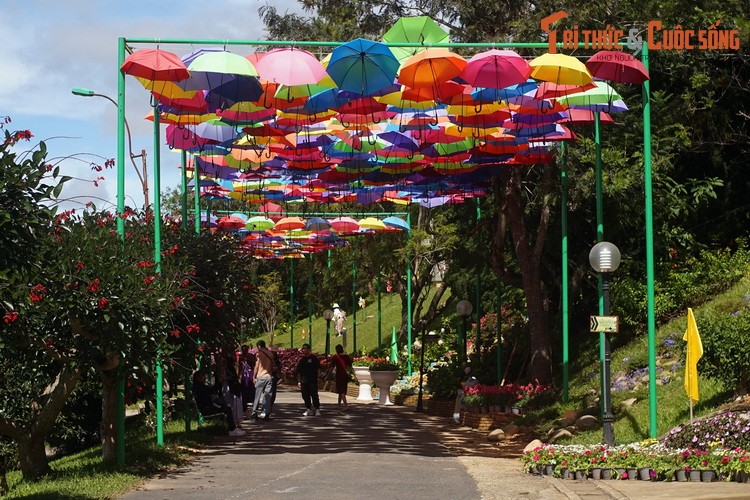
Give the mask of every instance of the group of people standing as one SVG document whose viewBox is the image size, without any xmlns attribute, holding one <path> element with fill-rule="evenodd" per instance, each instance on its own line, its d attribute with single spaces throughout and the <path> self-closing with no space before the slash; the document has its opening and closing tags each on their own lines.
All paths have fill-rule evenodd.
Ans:
<svg viewBox="0 0 750 500">
<path fill-rule="evenodd" d="M 238 358 L 232 353 L 218 357 L 216 368 L 216 382 L 213 387 L 206 384 L 206 374 L 200 370 L 193 374 L 193 393 L 197 407 L 203 417 L 218 415 L 224 415 L 231 436 L 238 437 L 246 434 L 241 425 L 243 418 L 269 422 L 276 396 L 276 390 L 281 372 L 280 360 L 274 351 L 266 347 L 265 341 L 259 340 L 256 344 L 257 349 L 254 353 L 248 346 L 243 346 Z M 321 365 L 317 355 L 313 354 L 309 344 L 303 344 L 301 348 L 302 357 L 298 363 L 295 372 L 305 407 L 304 416 L 321 416 L 318 388 L 318 382 Z M 343 345 L 336 345 L 336 355 L 331 357 L 330 370 L 335 370 L 335 384 L 338 395 L 338 410 L 343 412 L 349 409 L 346 397 L 347 387 L 352 371 L 352 360 L 344 351 Z"/>
</svg>

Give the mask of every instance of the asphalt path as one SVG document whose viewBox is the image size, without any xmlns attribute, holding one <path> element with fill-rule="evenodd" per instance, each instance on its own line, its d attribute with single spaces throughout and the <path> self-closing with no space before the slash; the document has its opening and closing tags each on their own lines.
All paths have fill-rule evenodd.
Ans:
<svg viewBox="0 0 750 500">
<path fill-rule="evenodd" d="M 351 404 L 349 413 L 343 414 L 336 411 L 336 395 L 321 392 L 321 417 L 305 417 L 300 393 L 296 391 L 280 391 L 270 421 L 257 424 L 247 420 L 242 424 L 247 434 L 241 438 L 218 437 L 213 445 L 199 453 L 189 466 L 176 469 L 148 481 L 121 499 L 219 499 L 244 498 L 368 498 L 389 499 L 480 498 L 475 481 L 458 459 L 428 431 L 418 425 L 401 411 L 375 404 Z"/>
</svg>

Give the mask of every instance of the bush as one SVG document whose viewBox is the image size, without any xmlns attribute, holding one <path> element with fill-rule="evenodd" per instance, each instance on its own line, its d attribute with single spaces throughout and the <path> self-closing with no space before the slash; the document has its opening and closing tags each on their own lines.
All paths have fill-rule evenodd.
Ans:
<svg viewBox="0 0 750 500">
<path fill-rule="evenodd" d="M 428 370 L 426 386 L 426 390 L 431 394 L 434 399 L 441 400 L 449 400 L 456 397 L 457 391 L 460 386 L 460 380 L 456 363 L 451 358 L 437 363 Z"/>
<path fill-rule="evenodd" d="M 733 390 L 750 387 L 750 352 L 747 348 L 747 333 L 750 329 L 750 310 L 746 305 L 732 313 L 712 312 L 701 314 L 696 314 L 696 319 L 700 327 L 700 333 L 704 349 L 704 353 L 699 364 L 699 368 L 704 375 L 718 379 L 726 389 Z"/>
</svg>

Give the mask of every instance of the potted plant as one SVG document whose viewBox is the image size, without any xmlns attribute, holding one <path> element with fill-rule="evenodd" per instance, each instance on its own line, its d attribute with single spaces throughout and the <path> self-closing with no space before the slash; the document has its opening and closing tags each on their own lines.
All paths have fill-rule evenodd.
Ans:
<svg viewBox="0 0 750 500">
<path fill-rule="evenodd" d="M 372 380 L 369 369 L 375 360 L 377 358 L 367 357 L 357 357 L 353 359 L 353 368 L 354 374 L 359 386 L 358 401 L 372 401 Z"/>
<path fill-rule="evenodd" d="M 384 358 L 377 358 L 369 367 L 370 376 L 380 389 L 380 393 L 379 404 L 386 405 L 393 405 L 389 398 L 390 387 L 398 379 L 399 373 L 399 365 Z"/>
<path fill-rule="evenodd" d="M 482 404 L 482 397 L 478 394 L 465 394 L 461 399 L 461 403 L 463 408 L 472 413 L 478 413 L 480 408 Z"/>
</svg>

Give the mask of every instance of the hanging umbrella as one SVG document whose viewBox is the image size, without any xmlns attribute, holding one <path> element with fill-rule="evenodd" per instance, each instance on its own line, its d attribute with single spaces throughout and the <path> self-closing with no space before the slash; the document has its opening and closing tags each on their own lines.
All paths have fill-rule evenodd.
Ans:
<svg viewBox="0 0 750 500">
<path fill-rule="evenodd" d="M 245 227 L 246 222 L 242 219 L 237 217 L 231 216 L 226 216 L 220 218 L 217 222 L 217 226 L 222 229 L 240 229 Z"/>
<path fill-rule="evenodd" d="M 600 51 L 587 60 L 585 64 L 589 71 L 594 77 L 606 80 L 622 83 L 640 84 L 649 79 L 649 74 L 642 62 L 630 54 L 619 51 Z"/>
<path fill-rule="evenodd" d="M 424 44 L 443 43 L 449 41 L 449 34 L 442 29 L 434 20 L 427 16 L 415 16 L 413 17 L 401 17 L 383 36 L 383 41 L 389 43 L 407 42 Z M 400 63 L 424 49 L 424 47 L 391 47 L 391 51 Z"/>
<path fill-rule="evenodd" d="M 394 216 L 389 216 L 381 221 L 387 226 L 404 230 L 409 230 L 409 224 L 404 220 L 398 217 Z"/>
<path fill-rule="evenodd" d="M 380 43 L 359 38 L 336 47 L 333 51 L 326 70 L 340 89 L 358 93 L 364 95 L 370 95 L 382 89 L 392 85 L 399 67 L 399 63 L 387 46 Z"/>
<path fill-rule="evenodd" d="M 572 85 L 585 85 L 594 80 L 584 64 L 574 57 L 563 54 L 555 53 L 546 53 L 534 59 L 529 63 L 532 68 L 531 77 L 537 80 L 549 81 L 557 84 Z"/>
<path fill-rule="evenodd" d="M 359 223 L 360 228 L 375 230 L 386 230 L 388 227 L 381 220 L 374 217 L 368 217 L 360 220 Z"/>
<path fill-rule="evenodd" d="M 272 220 L 263 216 L 252 216 L 246 221 L 245 228 L 254 231 L 264 231 L 273 228 L 276 223 Z"/>
<path fill-rule="evenodd" d="M 340 233 L 344 233 L 353 232 L 357 231 L 360 227 L 357 221 L 349 217 L 339 217 L 329 221 L 333 229 Z"/>
<path fill-rule="evenodd" d="M 621 96 L 609 85 L 605 82 L 601 81 L 594 82 L 595 87 L 585 91 L 567 95 L 557 98 L 557 102 L 565 106 L 587 106 L 601 104 L 608 104 L 621 99 Z"/>
<path fill-rule="evenodd" d="M 168 125 L 166 129 L 166 141 L 170 148 L 186 151 L 192 151 L 201 149 L 210 144 L 215 144 L 218 142 L 200 137 L 188 129 L 177 125 Z"/>
<path fill-rule="evenodd" d="M 217 109 L 228 109 L 240 102 L 257 101 L 263 93 L 263 88 L 257 77 L 237 75 L 225 75 L 222 77 L 212 77 L 215 82 L 218 78 L 217 85 L 212 86 L 207 95 L 206 100 L 210 107 Z"/>
<path fill-rule="evenodd" d="M 446 49 L 436 48 L 430 48 L 410 57 L 404 62 L 398 74 L 398 82 L 412 88 L 438 85 L 459 76 L 467 64 L 464 58 Z"/>
<path fill-rule="evenodd" d="M 159 49 L 142 49 L 131 54 L 126 58 L 121 67 L 121 71 L 132 76 L 144 78 L 153 81 L 180 81 L 189 77 L 190 73 L 184 64 L 177 55 L 170 52 Z"/>
<path fill-rule="evenodd" d="M 531 73 L 531 68 L 528 62 L 516 52 L 509 50 L 500 50 L 492 49 L 475 55 L 469 60 L 461 75 L 462 79 L 475 87 L 482 87 L 499 89 L 526 82 Z"/>
<path fill-rule="evenodd" d="M 322 231 L 327 230 L 331 228 L 331 224 L 325 219 L 318 217 L 313 217 L 309 219 L 308 218 L 305 224 L 304 229 L 310 231 Z"/>
<path fill-rule="evenodd" d="M 282 218 L 283 209 L 280 205 L 270 202 L 266 202 L 258 207 L 258 211 L 266 213 L 270 219 L 277 221 Z"/>
<path fill-rule="evenodd" d="M 252 64 L 244 57 L 225 51 L 203 53 L 195 58 L 188 67 L 191 77 L 180 82 L 180 86 L 187 90 L 211 90 L 225 83 L 238 76 L 257 77 L 258 73 Z"/>
<path fill-rule="evenodd" d="M 287 85 L 316 84 L 326 76 L 326 70 L 312 53 L 304 50 L 292 48 L 282 48 L 269 51 L 258 61 L 254 64 L 261 78 L 267 81 Z"/>
<path fill-rule="evenodd" d="M 305 227 L 305 220 L 300 217 L 284 217 L 275 223 L 274 228 L 276 230 L 289 231 L 294 230 L 301 229 Z"/>
<path fill-rule="evenodd" d="M 585 91 L 596 87 L 593 82 L 583 86 L 573 85 L 560 85 L 550 82 L 544 82 L 540 83 L 534 95 L 535 99 L 549 99 Z"/>
</svg>

